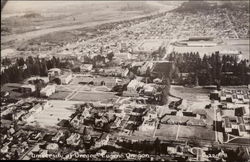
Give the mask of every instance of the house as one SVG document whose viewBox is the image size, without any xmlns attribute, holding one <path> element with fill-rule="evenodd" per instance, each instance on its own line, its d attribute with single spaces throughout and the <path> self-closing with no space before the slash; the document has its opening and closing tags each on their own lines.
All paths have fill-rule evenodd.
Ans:
<svg viewBox="0 0 250 162">
<path fill-rule="evenodd" d="M 220 99 L 219 95 L 220 97 L 219 92 L 220 91 L 215 90 L 211 92 L 210 95 L 210 100 L 219 100 Z"/>
<path fill-rule="evenodd" d="M 52 77 L 60 76 L 61 74 L 61 70 L 57 68 L 53 68 L 48 70 L 48 74 L 49 78 Z"/>
<path fill-rule="evenodd" d="M 146 109 L 144 108 L 134 108 L 132 112 L 131 111 L 131 115 L 137 116 L 141 116 L 145 114 Z"/>
<path fill-rule="evenodd" d="M 70 137 L 66 139 L 68 145 L 71 145 L 75 146 L 79 145 L 80 141 L 80 134 L 76 133 L 72 133 Z"/>
<path fill-rule="evenodd" d="M 58 142 L 64 135 L 65 134 L 61 131 L 59 131 L 52 139 L 53 142 Z"/>
<path fill-rule="evenodd" d="M 245 107 L 237 107 L 239 108 L 235 108 L 235 116 L 243 116 L 246 112 L 246 111 Z"/>
<path fill-rule="evenodd" d="M 49 82 L 49 78 L 47 77 L 34 76 L 29 78 L 25 81 L 26 84 L 30 84 L 34 85 L 35 83 L 35 81 L 39 80 L 46 84 Z"/>
<path fill-rule="evenodd" d="M 43 109 L 43 104 L 41 103 L 39 103 L 37 104 L 30 109 L 29 112 L 33 112 L 37 113 L 42 111 Z"/>
<path fill-rule="evenodd" d="M 33 116 L 34 112 L 30 112 L 22 116 L 22 121 L 30 122 L 35 120 L 34 115 Z"/>
<path fill-rule="evenodd" d="M 99 147 L 107 145 L 109 140 L 109 134 L 105 133 L 102 133 L 100 137 L 96 142 L 96 147 Z"/>
<path fill-rule="evenodd" d="M 228 133 L 232 132 L 232 125 L 228 117 L 224 118 L 224 128 L 226 133 Z"/>
<path fill-rule="evenodd" d="M 27 112 L 22 110 L 18 110 L 18 111 L 12 114 L 12 118 L 17 120 L 23 115 L 27 113 Z"/>
<path fill-rule="evenodd" d="M 53 85 L 47 85 L 46 87 L 42 88 L 40 92 L 41 96 L 48 97 L 52 95 L 54 92 L 55 94 L 56 88 L 55 84 L 51 84 Z"/>
<path fill-rule="evenodd" d="M 90 143 L 91 141 L 91 137 L 88 133 L 87 135 L 84 135 L 83 138 L 84 143 Z"/>
<path fill-rule="evenodd" d="M 59 148 L 58 144 L 54 143 L 50 143 L 46 146 L 46 150 L 47 149 L 49 154 L 57 153 Z"/>
<path fill-rule="evenodd" d="M 243 98 L 243 103 L 249 103 L 250 101 L 250 95 L 245 94 Z"/>
<path fill-rule="evenodd" d="M 130 82 L 127 86 L 127 91 L 132 92 L 137 92 L 137 88 L 142 87 L 143 87 L 145 83 L 139 81 L 135 79 L 131 81 Z"/>
<path fill-rule="evenodd" d="M 177 153 L 177 148 L 175 147 L 168 146 L 167 149 L 168 154 L 171 154 L 172 155 Z"/>
<path fill-rule="evenodd" d="M 246 130 L 245 125 L 238 125 L 238 129 L 239 133 L 240 136 L 244 136 L 249 137 L 249 135 Z"/>
<path fill-rule="evenodd" d="M 84 64 L 80 66 L 80 71 L 83 72 L 88 72 L 92 70 L 93 69 L 93 65 L 91 64 Z"/>
<path fill-rule="evenodd" d="M 120 127 L 121 122 L 121 118 L 120 117 L 116 117 L 115 121 L 111 124 L 110 128 L 113 129 Z"/>
<path fill-rule="evenodd" d="M 36 90 L 35 85 L 29 84 L 25 85 L 23 85 L 20 87 L 20 91 L 24 94 L 30 94 Z"/>
<path fill-rule="evenodd" d="M 144 94 L 150 96 L 155 94 L 156 92 L 155 84 L 147 84 L 143 86 L 144 92 Z"/>
<path fill-rule="evenodd" d="M 41 132 L 34 132 L 30 134 L 29 137 L 28 141 L 31 142 L 37 142 L 41 137 Z"/>
<path fill-rule="evenodd" d="M 71 121 L 72 126 L 76 128 L 79 128 L 81 123 L 82 125 L 84 122 L 84 117 L 82 116 L 78 116 L 78 115 L 74 117 Z"/>
<path fill-rule="evenodd" d="M 1 148 L 1 153 L 3 154 L 8 153 L 9 148 L 8 145 L 6 145 Z"/>
</svg>

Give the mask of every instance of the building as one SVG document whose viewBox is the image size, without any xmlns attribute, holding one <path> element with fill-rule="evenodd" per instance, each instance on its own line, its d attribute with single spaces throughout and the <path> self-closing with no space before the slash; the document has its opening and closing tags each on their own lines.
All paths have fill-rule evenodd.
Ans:
<svg viewBox="0 0 250 162">
<path fill-rule="evenodd" d="M 144 91 L 144 95 L 152 96 L 152 95 L 156 94 L 157 91 L 155 87 L 155 84 L 147 84 L 143 86 Z"/>
<path fill-rule="evenodd" d="M 228 133 L 232 132 L 232 124 L 230 122 L 229 118 L 227 117 L 225 119 L 224 117 L 224 122 L 223 126 L 224 124 L 224 129 L 226 133 Z"/>
<path fill-rule="evenodd" d="M 47 145 L 46 148 L 48 151 L 48 153 L 53 154 L 53 153 L 57 153 L 59 148 L 59 145 L 55 143 L 51 143 Z"/>
<path fill-rule="evenodd" d="M 91 64 L 82 64 L 80 67 L 80 71 L 83 72 L 88 72 L 92 70 L 93 69 L 93 65 Z"/>
<path fill-rule="evenodd" d="M 31 122 L 35 120 L 34 118 L 34 114 L 33 116 L 34 112 L 29 112 L 31 113 L 28 113 L 22 116 L 22 121 Z"/>
<path fill-rule="evenodd" d="M 29 84 L 33 84 L 34 86 L 35 82 L 35 81 L 39 80 L 46 84 L 49 82 L 49 78 L 47 77 L 33 76 L 35 77 L 31 77 L 26 80 L 25 83 Z"/>
<path fill-rule="evenodd" d="M 53 142 L 58 142 L 64 135 L 65 134 L 61 131 L 57 132 L 57 133 L 52 139 Z"/>
<path fill-rule="evenodd" d="M 70 82 L 71 80 L 72 82 L 73 77 L 72 73 L 65 73 L 64 75 L 60 76 L 61 82 L 63 84 L 69 84 Z"/>
<path fill-rule="evenodd" d="M 56 88 L 55 84 L 51 84 L 53 85 L 47 85 L 46 87 L 42 88 L 40 92 L 41 96 L 46 97 L 47 97 L 51 96 L 54 92 L 55 94 Z"/>
<path fill-rule="evenodd" d="M 35 85 L 29 84 L 27 85 L 22 85 L 20 88 L 20 92 L 21 90 L 22 94 L 26 94 L 29 95 L 34 92 L 35 92 L 36 88 L 35 89 Z"/>
<path fill-rule="evenodd" d="M 133 92 L 137 92 L 137 88 L 142 87 L 143 87 L 145 83 L 142 82 L 135 79 L 131 81 L 130 82 L 127 86 L 127 91 L 132 93 Z"/>
<path fill-rule="evenodd" d="M 249 133 L 247 133 L 245 126 L 246 125 L 238 125 L 239 136 L 242 136 L 249 137 Z"/>
<path fill-rule="evenodd" d="M 100 137 L 96 142 L 96 147 L 99 147 L 107 145 L 109 140 L 109 134 L 105 133 L 102 133 Z"/>
<path fill-rule="evenodd" d="M 80 134 L 76 133 L 72 133 L 70 137 L 66 139 L 67 144 L 70 145 L 76 146 L 79 145 L 80 141 Z"/>
<path fill-rule="evenodd" d="M 48 70 L 48 74 L 49 78 L 54 77 L 56 77 L 61 75 L 61 70 L 57 68 L 53 68 Z"/>
</svg>

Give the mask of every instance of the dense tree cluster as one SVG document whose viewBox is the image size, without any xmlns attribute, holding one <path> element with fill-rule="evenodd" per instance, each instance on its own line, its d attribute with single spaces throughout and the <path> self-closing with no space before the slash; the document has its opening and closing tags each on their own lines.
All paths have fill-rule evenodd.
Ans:
<svg viewBox="0 0 250 162">
<path fill-rule="evenodd" d="M 250 73 L 250 68 L 248 64 L 248 60 L 244 60 L 238 61 L 236 57 L 225 55 L 221 56 L 218 51 L 209 56 L 205 55 L 201 58 L 198 52 L 196 53 L 185 53 L 181 54 L 173 52 L 168 57 L 168 61 L 174 61 L 177 68 L 178 73 L 180 73 L 177 83 L 181 84 L 185 84 L 208 85 L 246 85 L 250 83 L 250 78 L 249 71 Z"/>
<path fill-rule="evenodd" d="M 1 63 L 2 65 L 6 67 L 6 69 L 5 70 L 1 72 L 1 85 L 5 84 L 6 83 L 17 83 L 22 81 L 26 78 L 28 78 L 32 76 L 47 76 L 48 74 L 48 69 L 53 68 L 63 68 L 67 67 L 70 63 L 68 60 L 64 61 L 63 61 L 58 58 L 54 57 L 50 59 L 46 60 L 35 57 L 30 56 L 25 59 L 21 58 L 17 58 L 15 62 L 16 63 L 11 64 L 11 60 L 8 58 L 4 58 Z"/>
</svg>

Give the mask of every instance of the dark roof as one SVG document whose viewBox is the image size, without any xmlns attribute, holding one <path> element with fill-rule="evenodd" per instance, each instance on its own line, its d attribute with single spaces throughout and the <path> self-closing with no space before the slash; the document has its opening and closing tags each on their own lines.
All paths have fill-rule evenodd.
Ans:
<svg viewBox="0 0 250 162">
<path fill-rule="evenodd" d="M 193 117 L 197 117 L 195 116 L 197 115 L 192 112 L 182 112 L 183 114 L 183 116 Z"/>
<path fill-rule="evenodd" d="M 245 125 L 239 125 L 239 130 L 243 132 L 247 131 L 246 130 Z"/>
<path fill-rule="evenodd" d="M 237 120 L 239 124 L 244 124 L 244 122 L 243 117 L 237 117 Z"/>
<path fill-rule="evenodd" d="M 227 128 L 231 128 L 232 126 L 228 117 L 227 117 L 223 120 L 225 120 L 225 127 Z"/>
<path fill-rule="evenodd" d="M 129 124 L 124 128 L 130 130 L 135 130 L 136 128 L 137 127 L 133 124 Z"/>
<path fill-rule="evenodd" d="M 240 108 L 235 108 L 235 116 L 243 116 L 246 112 L 244 107 L 238 107 Z"/>
<path fill-rule="evenodd" d="M 131 115 L 129 118 L 130 121 L 132 121 L 136 122 L 141 121 L 141 117 L 137 116 L 135 116 Z"/>
<path fill-rule="evenodd" d="M 146 109 L 140 108 L 134 108 L 132 112 L 139 113 L 143 113 L 145 110 Z"/>
</svg>

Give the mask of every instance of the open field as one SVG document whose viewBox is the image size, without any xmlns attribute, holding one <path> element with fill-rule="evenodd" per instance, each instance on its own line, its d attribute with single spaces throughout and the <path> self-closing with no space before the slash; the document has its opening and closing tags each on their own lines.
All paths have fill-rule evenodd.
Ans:
<svg viewBox="0 0 250 162">
<path fill-rule="evenodd" d="M 75 110 L 74 104 L 81 103 L 79 102 L 71 101 L 53 100 L 48 101 L 51 103 L 52 107 L 49 107 L 42 111 L 38 113 L 34 114 L 34 116 L 35 122 L 31 123 L 27 123 L 30 125 L 38 125 L 42 127 L 48 127 L 57 126 L 57 122 L 58 124 L 60 120 L 65 119 L 69 119 L 69 116 L 76 111 Z"/>
<path fill-rule="evenodd" d="M 156 132 L 155 136 L 162 140 L 175 140 L 176 138 L 177 133 L 178 129 L 178 125 L 171 125 L 161 124 L 160 127 L 160 129 L 157 129 Z"/>
<path fill-rule="evenodd" d="M 209 95 L 210 90 L 199 87 L 195 88 L 190 88 L 181 86 L 177 86 L 171 85 L 170 93 L 175 96 L 179 97 L 185 100 L 186 102 L 184 106 L 184 107 L 188 107 L 186 108 L 191 110 L 198 109 L 203 109 L 208 104 L 210 104 L 210 100 L 208 95 Z"/>
<path fill-rule="evenodd" d="M 157 129 L 156 134 L 155 136 L 163 140 L 175 140 L 190 139 L 203 140 L 207 140 L 214 141 L 215 139 L 215 134 L 213 130 L 210 130 L 206 128 L 196 126 L 192 126 L 172 125 L 161 124 L 160 129 Z"/>
<path fill-rule="evenodd" d="M 50 96 L 49 98 L 52 99 L 64 100 L 71 92 L 67 91 L 59 91 L 55 93 Z"/>
<path fill-rule="evenodd" d="M 178 139 L 188 139 L 203 140 L 207 140 L 214 141 L 215 139 L 215 135 L 214 131 L 204 127 L 192 126 L 180 126 L 179 131 Z"/>
<path fill-rule="evenodd" d="M 112 99 L 117 100 L 115 99 L 119 98 L 112 93 L 95 92 L 94 92 L 79 92 L 71 98 L 71 100 L 76 101 L 94 102 L 97 101 L 103 101 Z"/>
</svg>

